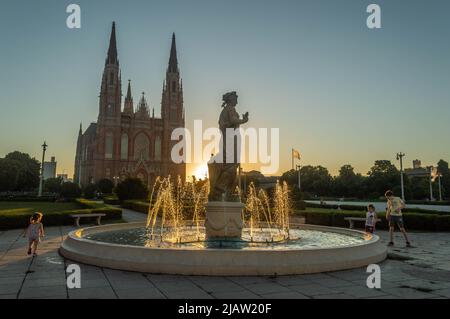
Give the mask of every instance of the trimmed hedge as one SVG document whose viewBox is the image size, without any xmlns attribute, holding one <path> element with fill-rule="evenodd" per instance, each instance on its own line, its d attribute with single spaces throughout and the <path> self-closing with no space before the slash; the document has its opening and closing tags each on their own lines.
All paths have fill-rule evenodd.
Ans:
<svg viewBox="0 0 450 319">
<path fill-rule="evenodd" d="M 49 196 L 45 195 L 41 197 L 25 196 L 0 196 L 0 201 L 7 202 L 14 202 L 18 201 L 23 202 L 54 202 L 59 198 L 55 195 Z"/>
<path fill-rule="evenodd" d="M 121 202 L 121 207 L 124 208 L 139 212 L 145 214 L 147 214 L 149 209 L 149 203 L 137 200 L 126 200 Z"/>
<path fill-rule="evenodd" d="M 81 214 L 102 213 L 107 215 L 102 219 L 109 220 L 120 220 L 122 217 L 122 210 L 118 208 L 110 207 L 84 199 L 78 199 L 74 200 L 82 207 L 78 210 L 69 210 L 58 212 L 45 213 L 44 211 L 43 222 L 44 226 L 72 225 L 75 221 L 69 216 L 72 214 Z M 27 213 L 0 213 L 0 229 L 26 228 L 29 224 L 29 220 L 33 213 Z"/>
<path fill-rule="evenodd" d="M 413 230 L 436 231 L 450 231 L 450 215 L 427 214 L 413 213 L 403 213 L 405 228 Z M 301 212 L 300 215 L 305 216 L 307 224 L 311 224 L 328 226 L 339 227 L 348 227 L 349 223 L 343 218 L 348 217 L 354 217 L 365 218 L 366 213 L 362 212 L 342 212 L 338 211 L 322 212 Z M 385 214 L 383 213 L 377 215 L 381 222 L 377 223 L 377 229 L 388 229 L 388 222 L 386 221 Z M 361 226 L 364 224 L 361 221 Z"/>
<path fill-rule="evenodd" d="M 114 205 L 120 205 L 121 203 L 121 202 L 117 197 L 113 196 L 105 196 L 104 198 L 103 196 L 103 201 L 105 204 Z"/>
<path fill-rule="evenodd" d="M 328 204 L 306 203 L 306 207 L 312 208 L 316 208 L 331 209 L 336 210 L 340 208 L 341 210 L 352 211 L 356 211 L 363 212 L 367 210 L 367 206 L 349 205 L 344 205 Z M 443 211 L 431 210 L 419 208 L 406 208 L 401 211 L 404 213 L 410 213 L 431 214 L 446 215 L 450 215 L 450 213 L 448 212 Z"/>
</svg>

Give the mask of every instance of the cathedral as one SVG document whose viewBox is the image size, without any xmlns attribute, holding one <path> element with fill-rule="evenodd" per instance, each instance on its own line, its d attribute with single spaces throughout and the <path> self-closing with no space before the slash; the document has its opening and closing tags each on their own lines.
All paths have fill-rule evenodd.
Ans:
<svg viewBox="0 0 450 319">
<path fill-rule="evenodd" d="M 175 35 L 173 33 L 169 61 L 163 86 L 161 104 L 161 117 L 155 117 L 154 108 L 151 113 L 143 92 L 136 107 L 133 100 L 130 80 L 122 108 L 122 94 L 121 71 L 118 57 L 115 24 L 113 22 L 108 51 L 102 78 L 99 99 L 99 112 L 97 122 L 91 123 L 87 129 L 83 132 L 81 125 L 78 136 L 75 160 L 74 181 L 83 187 L 90 183 L 94 183 L 106 178 L 116 183 L 129 177 L 139 178 L 148 186 L 152 185 L 157 176 L 180 176 L 185 181 L 186 164 L 175 164 L 171 159 L 171 148 L 179 141 L 171 141 L 171 133 L 176 128 L 185 128 L 185 115 L 183 105 L 183 88 L 178 65 Z"/>
</svg>

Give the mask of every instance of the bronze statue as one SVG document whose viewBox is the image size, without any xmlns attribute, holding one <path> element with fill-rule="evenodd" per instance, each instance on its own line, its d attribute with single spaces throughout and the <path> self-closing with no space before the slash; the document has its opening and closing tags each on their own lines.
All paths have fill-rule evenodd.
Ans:
<svg viewBox="0 0 450 319">
<path fill-rule="evenodd" d="M 222 135 L 219 153 L 214 157 L 212 157 L 208 165 L 210 184 L 210 190 L 209 201 L 237 201 L 238 199 L 235 193 L 235 189 L 237 185 L 237 172 L 240 161 L 240 147 L 237 135 L 238 133 L 234 133 L 234 138 L 230 141 L 232 145 L 227 145 L 227 134 L 239 128 L 240 125 L 248 122 L 249 118 L 248 112 L 244 114 L 242 120 L 235 108 L 237 104 L 238 97 L 236 92 L 230 92 L 223 95 L 223 109 L 219 118 L 219 126 Z"/>
</svg>

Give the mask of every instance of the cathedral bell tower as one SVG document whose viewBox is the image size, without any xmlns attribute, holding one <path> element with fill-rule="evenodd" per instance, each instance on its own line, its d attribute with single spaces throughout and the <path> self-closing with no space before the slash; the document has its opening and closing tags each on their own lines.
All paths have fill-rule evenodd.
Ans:
<svg viewBox="0 0 450 319">
<path fill-rule="evenodd" d="M 185 127 L 185 120 L 183 104 L 183 89 L 178 64 L 176 44 L 175 33 L 173 33 L 168 67 L 166 73 L 166 78 L 163 87 L 161 106 L 161 115 L 163 123 L 162 155 L 165 163 L 163 166 L 163 173 L 167 174 L 170 170 L 172 172 L 177 171 L 184 181 L 185 175 L 185 164 L 172 164 L 171 153 L 172 146 L 178 142 L 176 141 L 171 141 L 171 133 L 176 128 Z"/>
<path fill-rule="evenodd" d="M 121 107 L 121 80 L 120 69 L 117 50 L 115 21 L 113 22 L 109 45 L 109 47 L 102 78 L 100 95 L 98 123 L 109 121 L 120 121 Z"/>
</svg>

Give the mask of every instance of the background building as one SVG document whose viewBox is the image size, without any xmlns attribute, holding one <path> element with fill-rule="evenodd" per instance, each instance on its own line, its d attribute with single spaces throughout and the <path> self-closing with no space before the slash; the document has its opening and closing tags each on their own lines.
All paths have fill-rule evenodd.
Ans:
<svg viewBox="0 0 450 319">
<path fill-rule="evenodd" d="M 55 178 L 56 176 L 56 171 L 57 163 L 55 159 L 55 157 L 51 157 L 51 161 L 49 162 L 44 162 L 43 169 L 44 167 L 43 175 L 43 179 L 45 180 L 51 178 Z"/>
<path fill-rule="evenodd" d="M 91 123 L 84 133 L 80 124 L 76 153 L 74 181 L 82 186 L 106 178 L 112 180 L 122 180 L 128 177 L 136 177 L 142 180 L 146 185 L 151 185 L 157 176 L 180 176 L 185 181 L 186 164 L 174 164 L 171 159 L 171 148 L 179 141 L 171 141 L 171 133 L 176 128 L 185 127 L 185 117 L 183 105 L 183 88 L 178 65 L 175 35 L 173 33 L 169 62 L 163 86 L 161 104 L 161 117 L 156 117 L 153 109 L 151 113 L 144 92 L 135 109 L 131 88 L 131 82 L 129 81 L 126 95 L 122 110 L 121 72 L 117 50 L 115 23 L 113 23 L 109 46 L 101 84 L 98 119 L 96 123 Z"/>
</svg>

